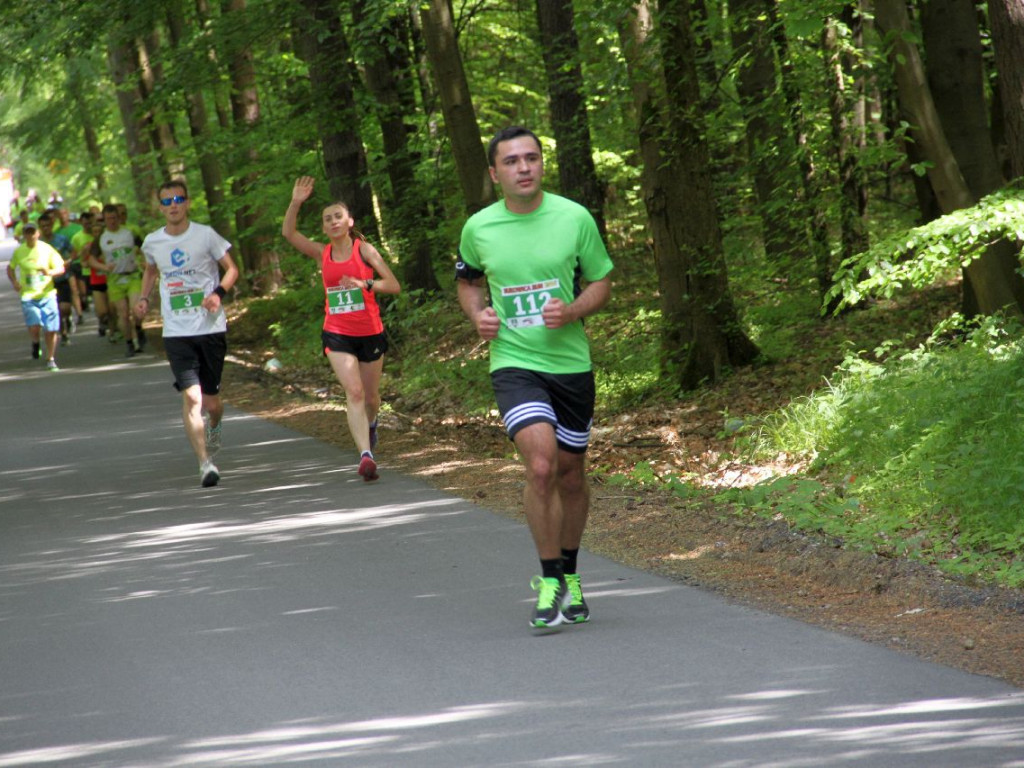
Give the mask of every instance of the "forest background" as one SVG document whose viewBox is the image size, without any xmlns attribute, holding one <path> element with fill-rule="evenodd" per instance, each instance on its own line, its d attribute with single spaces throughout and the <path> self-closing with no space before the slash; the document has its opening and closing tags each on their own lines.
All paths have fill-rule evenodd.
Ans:
<svg viewBox="0 0 1024 768">
<path fill-rule="evenodd" d="M 455 244 L 466 216 L 495 200 L 483 149 L 490 134 L 511 123 L 529 126 L 543 138 L 548 188 L 578 200 L 595 214 L 616 264 L 612 304 L 588 323 L 600 391 L 592 466 L 598 484 L 626 489 L 654 489 L 682 505 L 706 505 L 722 520 L 767 520 L 850 551 L 921 563 L 961 582 L 1017 590 L 1024 584 L 1024 434 L 1019 427 L 1024 395 L 1024 287 L 1019 258 L 1024 228 L 1024 0 L 860 0 L 669 0 L 611 3 L 589 0 L 208 0 L 179 2 L 11 0 L 0 11 L 0 164 L 14 168 L 19 189 L 58 190 L 75 212 L 97 202 L 124 201 L 142 228 L 159 225 L 155 189 L 165 177 L 187 178 L 196 220 L 209 221 L 233 242 L 243 273 L 232 308 L 256 369 L 272 356 L 283 365 L 290 386 L 322 394 L 330 375 L 316 348 L 323 294 L 314 265 L 289 251 L 278 232 L 294 178 L 308 174 L 322 181 L 300 227 L 319 234 L 319 203 L 346 199 L 363 234 L 389 254 L 405 292 L 384 308 L 394 348 L 386 369 L 386 407 L 397 424 L 411 414 L 501 434 L 487 382 L 485 350 L 457 310 L 452 282 Z"/>
</svg>

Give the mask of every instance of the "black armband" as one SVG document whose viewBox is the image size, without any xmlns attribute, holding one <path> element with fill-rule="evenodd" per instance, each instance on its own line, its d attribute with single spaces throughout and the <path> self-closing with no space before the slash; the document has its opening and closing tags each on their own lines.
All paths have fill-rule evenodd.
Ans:
<svg viewBox="0 0 1024 768">
<path fill-rule="evenodd" d="M 216 294 L 219 298 L 224 299 L 226 292 L 223 286 L 219 285 L 214 289 L 213 289 L 212 293 Z"/>
<path fill-rule="evenodd" d="M 470 266 L 464 262 L 460 256 L 457 260 L 455 266 L 455 275 L 456 279 L 461 279 L 470 281 L 474 281 L 486 276 L 483 271 Z"/>
</svg>

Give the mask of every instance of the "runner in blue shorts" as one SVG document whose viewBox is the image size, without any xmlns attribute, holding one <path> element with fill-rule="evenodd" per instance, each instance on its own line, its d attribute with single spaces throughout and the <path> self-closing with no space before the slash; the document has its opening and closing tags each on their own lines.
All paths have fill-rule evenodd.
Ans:
<svg viewBox="0 0 1024 768">
<path fill-rule="evenodd" d="M 16 249 L 7 268 L 7 275 L 15 291 L 19 294 L 26 325 L 32 342 L 32 358 L 39 359 L 42 354 L 41 343 L 45 344 L 47 359 L 47 368 L 52 371 L 59 370 L 55 358 L 58 335 L 60 331 L 60 315 L 54 278 L 64 274 L 64 261 L 60 254 L 52 247 L 39 239 L 39 233 L 36 222 L 29 221 L 24 224 L 22 230 L 23 242 Z"/>
<path fill-rule="evenodd" d="M 612 264 L 592 216 L 583 206 L 542 190 L 543 164 L 541 144 L 533 132 L 517 126 L 501 130 L 490 143 L 488 153 L 490 178 L 501 188 L 504 199 L 473 215 L 463 227 L 456 272 L 460 305 L 489 347 L 492 383 L 505 426 L 524 462 L 527 483 L 524 498 L 525 513 L 541 564 L 541 574 L 530 583 L 539 594 L 530 622 L 537 629 L 589 621 L 590 615 L 577 569 L 577 557 L 589 510 L 589 490 L 585 473 L 585 457 L 594 409 L 595 392 L 589 347 L 582 320 L 609 301 Z"/>
</svg>

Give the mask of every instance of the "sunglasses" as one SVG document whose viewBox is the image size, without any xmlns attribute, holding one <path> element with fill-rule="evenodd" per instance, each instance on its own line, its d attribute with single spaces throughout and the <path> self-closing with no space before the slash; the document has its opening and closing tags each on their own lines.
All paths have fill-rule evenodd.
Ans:
<svg viewBox="0 0 1024 768">
<path fill-rule="evenodd" d="M 181 195 L 176 195 L 172 197 L 162 198 L 161 197 L 159 201 L 162 206 L 169 206 L 173 203 L 178 204 L 182 204 L 188 199 L 187 196 Z"/>
</svg>

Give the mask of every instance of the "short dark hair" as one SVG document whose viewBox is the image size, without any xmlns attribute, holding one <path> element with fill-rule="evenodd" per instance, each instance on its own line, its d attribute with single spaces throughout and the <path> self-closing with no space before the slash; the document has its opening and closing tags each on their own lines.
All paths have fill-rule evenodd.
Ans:
<svg viewBox="0 0 1024 768">
<path fill-rule="evenodd" d="M 180 179 L 168 179 L 159 186 L 158 193 L 162 192 L 165 190 L 173 188 L 178 188 L 182 189 L 186 198 L 188 197 L 188 189 L 185 181 Z"/>
<path fill-rule="evenodd" d="M 498 145 L 502 142 L 525 136 L 530 136 L 536 143 L 539 149 L 542 153 L 542 148 L 540 140 L 534 132 L 522 126 L 509 126 L 497 132 L 488 144 L 488 163 L 492 168 L 495 164 Z"/>
<path fill-rule="evenodd" d="M 118 213 L 118 208 L 116 204 L 112 203 L 105 203 L 102 208 L 102 214 L 113 213 Z"/>
</svg>

